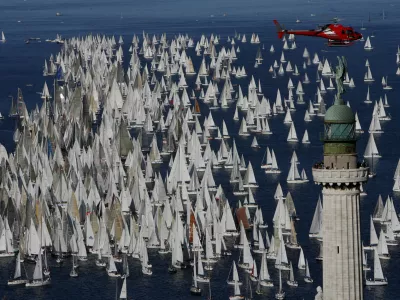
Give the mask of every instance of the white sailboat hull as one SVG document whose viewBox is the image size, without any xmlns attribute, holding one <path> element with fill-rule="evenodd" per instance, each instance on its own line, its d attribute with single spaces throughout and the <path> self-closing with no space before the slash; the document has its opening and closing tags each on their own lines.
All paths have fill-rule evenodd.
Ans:
<svg viewBox="0 0 400 300">
<path fill-rule="evenodd" d="M 121 277 L 121 274 L 120 274 L 116 272 L 111 272 L 107 271 L 109 277 L 115 277 L 113 278 L 117 277 Z"/>
<path fill-rule="evenodd" d="M 386 278 L 384 279 L 377 280 L 367 279 L 366 281 L 366 285 L 369 286 L 381 286 L 388 285 L 388 283 L 386 279 Z"/>
<path fill-rule="evenodd" d="M 14 257 L 15 255 L 15 253 L 14 252 L 10 253 L 5 252 L 1 253 L 0 252 L 0 257 Z"/>
<path fill-rule="evenodd" d="M 298 180 L 287 180 L 288 183 L 296 184 L 308 182 L 310 180 L 306 180 L 300 179 Z"/>
<path fill-rule="evenodd" d="M 29 281 L 25 279 L 12 279 L 8 281 L 7 284 L 9 286 L 13 286 L 25 284 Z"/>
<path fill-rule="evenodd" d="M 25 287 L 37 287 L 49 285 L 51 284 L 51 282 L 50 278 L 48 278 L 42 281 L 41 280 L 35 281 L 35 280 L 31 282 L 27 282 L 25 285 Z"/>
<path fill-rule="evenodd" d="M 268 287 L 272 287 L 274 286 L 272 281 L 262 280 L 261 279 L 260 284 L 261 286 Z"/>
<path fill-rule="evenodd" d="M 230 296 L 229 299 L 232 300 L 239 300 L 244 299 L 244 296 L 240 295 L 236 295 L 234 296 Z"/>
<path fill-rule="evenodd" d="M 307 283 L 313 283 L 313 279 L 310 277 L 304 277 L 304 281 Z"/>
<path fill-rule="evenodd" d="M 296 287 L 298 286 L 298 282 L 296 281 L 294 281 L 288 280 L 287 283 L 289 286 Z"/>
<path fill-rule="evenodd" d="M 265 173 L 268 174 L 277 174 L 281 173 L 281 171 L 277 169 L 269 169 L 265 170 Z"/>
</svg>

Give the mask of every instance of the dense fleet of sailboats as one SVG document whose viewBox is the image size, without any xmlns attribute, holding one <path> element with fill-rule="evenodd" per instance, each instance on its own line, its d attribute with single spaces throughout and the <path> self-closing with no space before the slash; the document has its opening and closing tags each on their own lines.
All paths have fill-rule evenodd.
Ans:
<svg viewBox="0 0 400 300">
<path fill-rule="evenodd" d="M 122 281 L 119 298 L 128 299 L 129 260 L 135 259 L 140 262 L 142 276 L 151 276 L 153 272 L 151 261 L 156 249 L 159 256 L 171 255 L 168 272 L 172 274 L 191 267 L 191 285 L 189 290 L 192 295 L 208 294 L 211 300 L 211 272 L 221 257 L 235 257 L 225 283 L 233 288 L 230 299 L 251 299 L 252 282 L 256 283 L 256 293 L 261 295 L 264 288 L 273 288 L 276 284 L 269 271 L 273 267 L 278 273 L 275 299 L 285 299 L 283 277 L 287 279 L 285 285 L 295 288 L 300 285 L 313 283 L 308 260 L 297 238 L 296 225 L 299 220 L 292 193 L 283 191 L 279 181 L 275 192 L 276 208 L 272 221 L 273 235 L 269 233 L 256 194 L 260 181 L 281 173 L 276 154 L 281 162 L 281 154 L 268 145 L 260 165 L 239 153 L 236 143 L 251 135 L 251 152 L 266 145 L 259 144 L 260 136 L 273 134 L 268 120 L 280 114 L 288 131 L 286 142 L 294 145 L 300 142 L 306 147 L 314 141 L 306 128 L 300 141 L 293 118 L 297 107 L 304 105 L 304 122 L 309 123 L 317 116 L 324 117 L 326 110 L 326 95 L 335 90 L 333 79 L 335 72 L 328 59 L 313 55 L 305 48 L 303 52 L 303 69 L 287 60 L 284 53 L 297 48 L 294 36 L 283 37 L 281 55 L 268 67 L 272 77 L 288 75 L 287 92 L 277 88 L 275 102 L 264 96 L 262 83 L 237 62 L 241 52 L 238 43 L 247 43 L 246 34 L 236 34 L 224 44 L 219 35 L 203 36 L 197 41 L 187 35 L 179 35 L 168 41 L 166 34 L 151 36 L 143 32 L 142 36 L 134 35 L 129 47 L 130 58 L 123 50 L 124 39 L 95 35 L 65 40 L 57 36 L 62 51 L 44 61 L 43 74 L 48 79 L 40 93 L 43 105 L 28 113 L 21 89 L 12 101 L 9 117 L 18 120 L 14 136 L 16 151 L 9 154 L 2 145 L 0 151 L 3 199 L 7 211 L 0 219 L 0 257 L 15 257 L 15 275 L 6 283 L 10 286 L 38 287 L 52 284 L 47 260 L 55 258 L 57 265 L 71 259 L 70 278 L 78 277 L 78 263 L 95 255 L 95 266 L 110 277 Z M 380 260 L 390 258 L 389 247 L 397 244 L 395 237 L 400 236 L 400 224 L 391 197 L 384 204 L 380 196 L 370 223 L 370 244 L 363 248 L 365 271 L 369 268 L 366 254 L 372 252 L 373 276 L 365 280 L 366 285 L 387 285 Z M 387 95 L 373 101 L 368 85 L 365 103 L 375 102 L 364 157 L 373 160 L 381 157 L 374 136 L 383 133 L 384 122 L 391 120 Z M 317 240 L 321 251 L 316 259 L 323 260 L 323 205 L 319 197 L 308 236 Z M 298 154 L 293 150 L 286 177 L 287 186 L 309 182 L 306 170 L 301 168 Z M 315 100 L 304 101 L 304 86 L 311 83 L 306 70 L 317 67 Z M 225 120 L 214 120 L 216 110 L 225 110 L 234 106 L 233 120 L 239 129 L 235 134 Z M 214 171 L 219 169 L 228 172 L 234 200 L 215 178 Z M 261 46 L 257 48 L 254 68 L 266 64 Z M 394 177 L 394 191 L 400 191 L 400 159 Z M 373 82 L 370 64 L 367 59 L 364 81 L 369 84 Z M 35 264 L 34 274 L 27 274 L 23 265 L 30 262 Z M 354 79 L 347 72 L 345 82 L 351 89 L 355 87 Z M 260 38 L 255 32 L 250 39 L 250 44 L 260 45 Z M 392 89 L 384 75 L 381 88 L 386 92 Z M 264 170 L 265 178 L 256 178 L 255 168 Z M 363 49 L 373 50 L 369 36 Z M 357 114 L 356 129 L 359 134 L 363 132 Z M 279 47 L 271 45 L 268 52 L 275 53 Z M 292 257 L 298 257 L 298 261 L 288 260 L 288 250 Z M 380 232 L 378 237 L 374 223 L 379 223 Z M 128 59 L 129 67 L 125 71 L 123 62 Z M 193 60 L 191 52 L 200 58 Z M 6 42 L 3 32 L 1 42 Z M 247 80 L 247 87 L 240 83 Z"/>
</svg>

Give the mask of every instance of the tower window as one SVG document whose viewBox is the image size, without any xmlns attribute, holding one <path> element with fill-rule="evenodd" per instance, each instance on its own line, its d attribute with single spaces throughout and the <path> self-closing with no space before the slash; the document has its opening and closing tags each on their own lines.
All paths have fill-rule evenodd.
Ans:
<svg viewBox="0 0 400 300">
<path fill-rule="evenodd" d="M 348 161 L 347 164 L 347 169 L 350 169 L 350 165 Z"/>
<path fill-rule="evenodd" d="M 337 252 L 339 255 L 339 246 L 337 246 Z"/>
</svg>

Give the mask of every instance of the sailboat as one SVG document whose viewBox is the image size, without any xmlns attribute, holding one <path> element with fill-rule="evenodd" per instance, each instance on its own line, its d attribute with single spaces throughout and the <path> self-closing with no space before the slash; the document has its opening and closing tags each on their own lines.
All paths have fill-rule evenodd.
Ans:
<svg viewBox="0 0 400 300">
<path fill-rule="evenodd" d="M 4 43 L 5 41 L 6 43 L 6 39 L 3 31 L 2 30 L 0 42 Z"/>
<path fill-rule="evenodd" d="M 375 248 L 374 253 L 374 275 L 373 279 L 366 279 L 366 285 L 369 286 L 376 286 L 387 285 L 388 283 L 386 277 L 384 277 L 380 260 L 378 253 L 378 252 Z"/>
<path fill-rule="evenodd" d="M 306 259 L 306 270 L 304 280 L 307 283 L 311 283 L 313 282 L 313 278 L 312 280 L 309 269 L 308 261 Z"/>
<path fill-rule="evenodd" d="M 268 271 L 267 258 L 267 254 L 264 252 L 262 255 L 260 273 L 259 271 L 259 276 L 258 280 L 260 285 L 266 287 L 273 287 L 273 283 L 271 279 Z"/>
<path fill-rule="evenodd" d="M 310 142 L 307 129 L 306 129 L 302 139 L 302 144 L 310 144 Z"/>
<path fill-rule="evenodd" d="M 108 269 L 107 267 L 107 272 L 110 277 L 121 277 L 121 275 L 118 271 L 116 267 L 114 259 L 112 255 L 110 255 L 109 260 Z"/>
<path fill-rule="evenodd" d="M 127 278 L 124 278 L 123 284 L 121 290 L 119 298 L 120 300 L 125 299 L 127 299 Z"/>
<path fill-rule="evenodd" d="M 382 85 L 384 90 L 392 90 L 392 87 L 389 85 L 388 84 L 387 75 L 385 79 L 385 77 L 382 77 Z"/>
<path fill-rule="evenodd" d="M 323 213 L 323 209 L 321 201 L 321 198 L 319 198 L 317 203 L 312 222 L 309 233 L 309 237 L 320 239 L 322 239 L 322 233 Z"/>
<path fill-rule="evenodd" d="M 203 264 L 200 258 L 199 260 L 198 258 L 197 263 L 197 273 L 196 278 L 198 282 L 203 282 L 208 283 L 210 282 L 210 278 L 209 277 L 205 275 Z M 196 255 L 197 254 L 193 255 L 196 256 Z"/>
<path fill-rule="evenodd" d="M 371 160 L 371 168 L 369 168 L 368 173 L 368 177 L 370 178 L 374 178 L 376 176 L 376 172 L 374 170 L 374 153 L 372 153 Z"/>
<path fill-rule="evenodd" d="M 292 264 L 290 261 L 290 271 L 289 280 L 287 282 L 288 285 L 293 287 L 297 287 L 298 286 L 298 282 L 294 279 L 294 273 Z"/>
<path fill-rule="evenodd" d="M 192 285 L 190 289 L 190 293 L 193 295 L 198 296 L 200 296 L 202 292 L 201 288 L 198 287 L 197 279 L 196 262 L 196 254 L 194 257 L 193 273 L 192 278 Z"/>
<path fill-rule="evenodd" d="M 98 235 L 97 241 L 98 245 L 98 249 L 97 254 L 98 256 L 95 262 L 96 266 L 99 267 L 103 268 L 107 265 L 105 261 L 102 260 L 102 256 L 100 246 L 100 235 L 98 232 L 97 236 Z"/>
<path fill-rule="evenodd" d="M 298 142 L 298 140 L 296 130 L 293 122 L 292 121 L 291 126 L 288 134 L 287 141 L 290 142 Z"/>
<path fill-rule="evenodd" d="M 73 278 L 78 277 L 78 272 L 77 274 L 76 267 L 77 267 L 75 261 L 77 256 L 75 255 L 73 255 L 72 258 L 72 268 L 69 274 L 71 278 L 72 277 Z"/>
<path fill-rule="evenodd" d="M 279 247 L 275 263 L 275 267 L 278 269 L 283 270 L 290 270 L 290 266 L 288 260 L 284 242 L 283 239 L 283 237 L 281 237 L 281 239 L 279 242 Z"/>
<path fill-rule="evenodd" d="M 229 297 L 230 300 L 239 300 L 244 299 L 244 297 L 241 293 L 239 285 L 237 281 L 235 281 L 234 286 L 234 295 Z"/>
<path fill-rule="evenodd" d="M 287 178 L 287 182 L 292 184 L 303 183 L 308 182 L 307 176 L 305 175 L 305 171 L 303 170 L 301 175 L 300 175 L 297 164 L 296 162 L 292 160 L 291 163 L 289 172 Z"/>
<path fill-rule="evenodd" d="M 256 149 L 260 148 L 260 146 L 257 141 L 256 136 L 254 136 L 253 139 L 251 146 L 252 148 Z"/>
<path fill-rule="evenodd" d="M 275 298 L 279 300 L 284 299 L 285 297 L 285 293 L 282 289 L 282 276 L 281 272 L 282 272 L 280 268 L 279 271 L 279 291 L 275 294 Z"/>
<path fill-rule="evenodd" d="M 255 259 L 253 259 L 253 263 L 252 268 L 250 272 L 250 277 L 251 281 L 257 282 L 258 280 L 258 272 L 257 265 Z"/>
<path fill-rule="evenodd" d="M 378 239 L 377 235 L 373 221 L 372 215 L 371 217 L 370 215 L 370 242 L 369 246 L 364 247 L 364 249 L 369 250 L 374 250 L 375 248 L 378 244 Z"/>
<path fill-rule="evenodd" d="M 373 82 L 374 80 L 374 78 L 373 78 L 371 70 L 369 66 L 367 66 L 367 71 L 364 76 L 364 82 Z"/>
<path fill-rule="evenodd" d="M 278 168 L 276 157 L 273 149 L 270 151 L 268 147 L 267 148 L 266 152 L 263 159 L 263 162 L 265 157 L 265 164 L 263 163 L 261 167 L 263 169 L 265 169 L 265 173 L 280 173 L 279 166 Z"/>
<path fill-rule="evenodd" d="M 380 235 L 377 248 L 376 248 L 380 259 L 390 259 L 390 255 L 389 252 L 388 247 L 385 236 L 382 229 L 381 230 Z"/>
<path fill-rule="evenodd" d="M 29 281 L 28 280 L 22 278 L 21 269 L 21 256 L 20 252 L 19 252 L 16 258 L 16 265 L 13 279 L 8 280 L 7 285 L 11 286 L 25 284 Z"/>
<path fill-rule="evenodd" d="M 295 249 L 300 249 L 300 245 L 298 243 L 297 238 L 297 234 L 295 229 L 294 222 L 295 221 L 291 220 L 291 232 L 290 236 L 289 241 L 286 245 L 288 248 Z M 287 203 L 287 200 L 286 201 Z"/>
<path fill-rule="evenodd" d="M 242 120 L 239 131 L 239 135 L 242 136 L 248 136 L 251 134 L 248 132 L 247 125 L 245 118 L 242 118 Z"/>
<path fill-rule="evenodd" d="M 368 133 L 383 133 L 383 131 L 380 124 L 380 120 L 378 114 L 376 113 L 375 112 L 372 116 L 372 118 L 369 129 Z"/>
<path fill-rule="evenodd" d="M 373 50 L 373 48 L 371 44 L 370 37 L 368 36 L 364 46 L 364 49 L 370 51 L 368 50 Z"/>
<path fill-rule="evenodd" d="M 372 103 L 371 99 L 370 98 L 370 90 L 368 85 L 367 95 L 365 101 L 364 99 L 364 103 Z"/>
<path fill-rule="evenodd" d="M 33 276 L 33 279 L 25 284 L 26 287 L 38 287 L 42 286 L 49 285 L 51 284 L 51 280 L 49 276 L 45 278 L 44 279 L 43 273 L 42 260 L 41 251 L 39 251 L 39 253 L 37 257 L 36 264 Z"/>
<path fill-rule="evenodd" d="M 364 154 L 365 159 L 366 158 L 369 158 L 374 156 L 375 157 L 380 158 L 381 156 L 378 151 L 373 134 L 371 132 L 370 135 Z"/>
<path fill-rule="evenodd" d="M 242 283 L 239 279 L 238 272 L 235 261 L 233 261 L 232 264 L 230 271 L 228 275 L 227 284 L 231 285 L 235 285 L 237 283 L 238 285 L 242 285 Z M 229 280 L 230 274 L 232 274 L 232 280 Z"/>
</svg>

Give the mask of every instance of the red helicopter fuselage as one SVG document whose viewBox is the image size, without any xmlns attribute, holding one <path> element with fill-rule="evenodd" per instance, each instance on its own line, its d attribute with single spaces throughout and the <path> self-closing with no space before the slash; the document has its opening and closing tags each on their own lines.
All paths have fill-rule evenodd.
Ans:
<svg viewBox="0 0 400 300">
<path fill-rule="evenodd" d="M 338 45 L 336 46 L 344 45 L 348 45 L 362 38 L 361 34 L 353 30 L 353 28 L 344 26 L 341 24 L 327 24 L 316 29 L 308 30 L 286 30 L 281 27 L 277 20 L 273 20 L 277 28 L 278 37 L 281 38 L 286 34 L 290 34 L 308 36 L 318 37 L 328 39 L 329 43 L 328 45 Z"/>
</svg>

